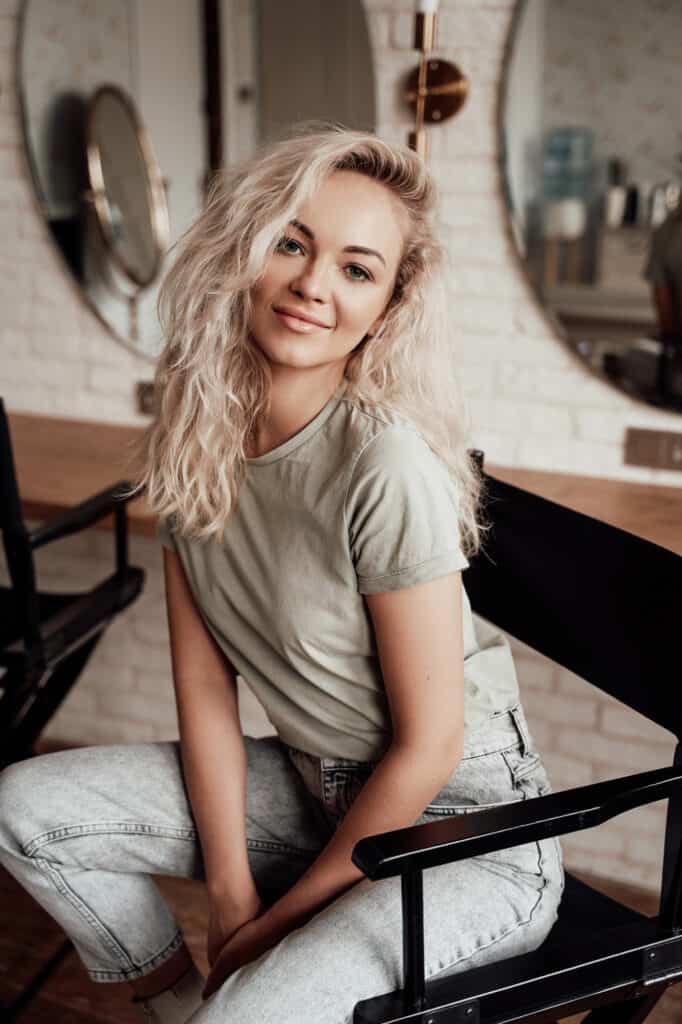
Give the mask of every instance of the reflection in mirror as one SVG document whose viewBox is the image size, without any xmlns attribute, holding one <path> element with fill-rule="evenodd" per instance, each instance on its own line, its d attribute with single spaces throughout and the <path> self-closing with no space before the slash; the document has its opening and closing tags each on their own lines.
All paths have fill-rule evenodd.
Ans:
<svg viewBox="0 0 682 1024">
<path fill-rule="evenodd" d="M 92 212 L 104 247 L 104 260 L 91 262 L 81 282 L 93 298 L 100 296 L 99 283 L 105 281 L 114 293 L 127 299 L 129 307 L 128 335 L 133 342 L 139 339 L 137 308 L 140 295 L 158 277 L 168 242 L 168 214 L 163 182 L 146 133 L 131 99 L 117 86 L 103 85 L 97 89 L 88 106 L 86 146 L 90 188 L 84 198 L 92 204 Z M 88 230 L 94 218 L 85 216 L 81 224 L 83 248 L 87 248 Z M 117 269 L 127 280 L 127 289 L 117 283 Z"/>
<path fill-rule="evenodd" d="M 260 142 L 285 134 L 294 122 L 318 117 L 373 131 L 375 123 L 374 85 L 370 44 L 362 0 L 347 0 L 342 4 L 322 4 L 315 0 L 202 0 L 86 0 L 24 0 L 19 34 L 19 86 L 25 141 L 37 198 L 53 239 L 88 303 L 119 339 L 153 360 L 162 344 L 155 306 L 162 271 L 137 300 L 137 339 L 131 334 L 130 295 L 136 291 L 132 280 L 149 275 L 153 262 L 149 207 L 132 168 L 140 169 L 141 151 L 112 108 L 98 139 L 107 156 L 103 170 L 114 249 L 108 249 L 95 222 L 88 191 L 86 156 L 87 107 L 105 82 L 119 87 L 131 100 L 147 133 L 167 191 L 170 246 L 189 226 L 201 210 L 208 170 L 249 157 Z"/>
<path fill-rule="evenodd" d="M 682 411 L 682 129 L 679 123 L 680 56 L 682 49 L 682 5 L 676 0 L 621 0 L 615 19 L 612 5 L 583 0 L 519 0 L 515 9 L 501 104 L 501 150 L 513 236 L 529 277 L 567 342 L 597 373 L 627 393 L 658 406 Z"/>
<path fill-rule="evenodd" d="M 120 89 L 104 86 L 98 89 L 91 102 L 89 118 L 88 151 L 91 184 L 101 202 L 100 220 L 114 257 L 131 280 L 141 287 L 154 280 L 159 264 L 158 223 L 165 213 L 165 204 L 161 207 L 162 217 L 158 217 L 159 207 L 154 205 L 153 188 L 160 182 L 156 166 L 149 167 L 150 154 L 145 152 L 142 137 L 143 128 L 136 117 L 133 104 Z"/>
</svg>

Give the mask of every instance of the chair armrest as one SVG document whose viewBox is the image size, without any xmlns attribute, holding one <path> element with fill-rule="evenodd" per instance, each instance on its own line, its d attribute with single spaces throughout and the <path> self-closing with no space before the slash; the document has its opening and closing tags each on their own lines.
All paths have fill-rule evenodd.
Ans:
<svg viewBox="0 0 682 1024">
<path fill-rule="evenodd" d="M 87 499 L 47 522 L 39 525 L 28 532 L 30 546 L 35 549 L 53 541 L 79 531 L 110 514 L 129 501 L 133 495 L 124 495 L 123 492 L 132 486 L 127 480 L 119 482 Z"/>
<path fill-rule="evenodd" d="M 144 578 L 144 571 L 137 567 L 129 567 L 125 576 L 114 573 L 85 593 L 74 594 L 73 599 L 39 624 L 45 663 L 50 666 L 55 663 L 75 646 L 79 646 L 111 619 L 113 615 L 127 605 L 141 589 Z M 23 638 L 19 637 L 0 653 L 0 664 L 8 663 L 8 659 L 21 657 L 24 647 Z"/>
<path fill-rule="evenodd" d="M 508 804 L 496 808 L 452 816 L 445 820 L 391 831 L 363 838 L 354 847 L 351 860 L 371 880 L 386 878 L 516 846 L 525 843 L 593 827 L 632 808 L 668 797 L 682 781 L 682 766 L 649 771 Z"/>
</svg>

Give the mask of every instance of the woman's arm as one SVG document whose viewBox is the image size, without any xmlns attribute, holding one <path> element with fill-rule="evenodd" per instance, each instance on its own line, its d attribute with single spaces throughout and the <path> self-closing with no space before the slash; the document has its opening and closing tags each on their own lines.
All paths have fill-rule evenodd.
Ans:
<svg viewBox="0 0 682 1024">
<path fill-rule="evenodd" d="M 164 569 L 174 684 L 178 714 L 182 760 L 190 801 L 199 832 L 205 867 L 209 897 L 220 901 L 223 907 L 234 910 L 235 920 L 239 920 L 240 912 L 253 904 L 255 888 L 248 861 L 246 842 L 246 756 L 238 712 L 236 672 L 209 633 L 196 607 L 180 559 L 176 553 L 164 547 Z"/>
<path fill-rule="evenodd" d="M 392 722 L 392 742 L 333 836 L 304 875 L 259 920 L 264 933 L 270 928 L 274 942 L 304 922 L 364 876 L 351 862 L 352 847 L 364 836 L 411 826 L 448 779 L 463 756 L 463 657 L 461 575 L 458 571 L 429 582 L 394 591 L 366 596 L 373 623 Z"/>
<path fill-rule="evenodd" d="M 392 742 L 327 845 L 299 880 L 265 912 L 239 929 L 223 948 L 208 977 L 203 994 L 206 999 L 235 969 L 258 958 L 294 929 L 302 926 L 321 909 L 365 876 L 351 862 L 352 848 L 365 836 L 411 826 L 448 779 L 462 757 L 463 746 L 463 657 L 461 575 L 458 571 L 426 583 L 366 597 L 373 622 L 393 726 Z"/>
</svg>

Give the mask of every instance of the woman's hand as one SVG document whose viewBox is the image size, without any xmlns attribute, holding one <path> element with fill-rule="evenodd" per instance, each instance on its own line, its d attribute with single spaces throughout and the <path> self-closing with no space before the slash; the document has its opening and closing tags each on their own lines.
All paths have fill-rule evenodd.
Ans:
<svg viewBox="0 0 682 1024">
<path fill-rule="evenodd" d="M 246 923 L 259 916 L 265 909 L 255 885 L 251 879 L 251 884 L 246 892 L 241 893 L 239 900 L 235 901 L 233 895 L 209 894 L 209 919 L 207 937 L 207 960 L 211 968 L 228 940 Z"/>
<path fill-rule="evenodd" d="M 265 914 L 248 921 L 239 928 L 225 944 L 211 968 L 202 993 L 204 1000 L 214 993 L 232 973 L 240 967 L 256 959 L 269 949 L 276 945 L 282 936 L 275 930 Z"/>
</svg>

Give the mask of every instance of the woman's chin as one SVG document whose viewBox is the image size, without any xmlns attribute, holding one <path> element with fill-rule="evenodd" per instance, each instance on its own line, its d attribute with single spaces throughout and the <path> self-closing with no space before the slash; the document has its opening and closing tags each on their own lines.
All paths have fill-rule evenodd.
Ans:
<svg viewBox="0 0 682 1024">
<path fill-rule="evenodd" d="M 256 343 L 264 357 L 273 365 L 305 369 L 333 359 L 326 359 L 315 344 L 310 339 L 306 339 L 307 343 L 303 342 L 292 342 L 287 339 L 287 341 L 265 345 Z"/>
</svg>

